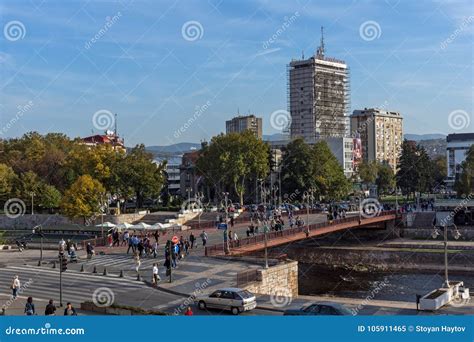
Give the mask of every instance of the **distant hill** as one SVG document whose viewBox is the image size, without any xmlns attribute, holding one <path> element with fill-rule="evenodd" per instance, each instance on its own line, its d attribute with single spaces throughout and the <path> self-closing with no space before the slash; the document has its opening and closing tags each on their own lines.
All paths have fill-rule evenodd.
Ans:
<svg viewBox="0 0 474 342">
<path fill-rule="evenodd" d="M 156 155 L 164 154 L 175 155 L 180 154 L 194 150 L 197 150 L 201 148 L 201 144 L 197 143 L 190 143 L 184 142 L 186 143 L 180 143 L 164 146 L 148 146 L 147 145 L 146 150 Z"/>
<path fill-rule="evenodd" d="M 264 141 L 275 141 L 288 140 L 289 138 L 288 134 L 278 133 L 274 133 L 276 134 L 267 135 L 263 135 L 262 137 Z"/>
<path fill-rule="evenodd" d="M 446 139 L 446 135 L 440 134 L 406 134 L 405 133 L 404 138 L 408 140 L 420 141 L 427 140 L 442 139 Z"/>
<path fill-rule="evenodd" d="M 433 158 L 440 156 L 446 156 L 446 140 L 447 139 L 443 138 L 442 139 L 438 139 L 424 140 L 418 141 L 418 144 L 424 147 L 430 157 Z"/>
</svg>

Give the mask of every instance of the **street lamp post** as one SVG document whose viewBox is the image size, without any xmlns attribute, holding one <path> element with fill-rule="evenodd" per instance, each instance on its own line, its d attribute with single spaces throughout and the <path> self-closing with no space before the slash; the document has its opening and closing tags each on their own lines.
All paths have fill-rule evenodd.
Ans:
<svg viewBox="0 0 474 342">
<path fill-rule="evenodd" d="M 445 224 L 441 226 L 443 230 L 444 244 L 444 261 L 445 271 L 444 269 L 445 277 L 444 286 L 449 289 L 448 266 L 448 227 L 447 223 L 443 223 Z M 453 236 L 455 240 L 459 239 L 461 235 L 455 224 L 453 224 L 454 228 L 454 231 Z M 432 235 L 432 236 L 435 240 L 440 234 L 437 228 L 435 227 L 434 226 L 435 229 Z"/>
<path fill-rule="evenodd" d="M 228 225 L 228 197 L 229 193 L 227 192 L 223 192 L 222 194 L 224 195 L 225 201 L 225 221 L 224 240 L 224 250 L 225 254 L 229 254 L 230 250 L 229 252 Z"/>
<path fill-rule="evenodd" d="M 196 198 L 198 205 L 198 210 L 200 210 L 198 214 L 198 225 L 200 229 L 200 221 L 203 210 L 202 205 L 202 201 L 204 198 L 204 196 L 202 192 L 197 192 L 196 197 Z"/>
<path fill-rule="evenodd" d="M 306 232 L 309 237 L 310 228 L 309 217 L 309 212 L 310 196 L 311 196 L 309 191 L 305 191 L 303 195 L 303 199 L 306 199 L 307 203 L 307 232 Z M 310 190 L 311 192 L 311 189 Z"/>
<path fill-rule="evenodd" d="M 264 229 L 264 249 L 265 267 L 263 268 L 267 269 L 269 268 L 268 261 L 268 255 L 267 242 L 267 238 L 268 228 L 267 221 L 265 221 L 263 229 Z"/>
<path fill-rule="evenodd" d="M 31 198 L 31 215 L 34 215 L 34 200 L 35 192 L 30 192 Z"/>
</svg>

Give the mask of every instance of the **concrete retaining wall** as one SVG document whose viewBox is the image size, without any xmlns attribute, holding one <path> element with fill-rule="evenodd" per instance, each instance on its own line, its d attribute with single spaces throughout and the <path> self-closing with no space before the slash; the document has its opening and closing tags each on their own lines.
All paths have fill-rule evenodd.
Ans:
<svg viewBox="0 0 474 342">
<path fill-rule="evenodd" d="M 274 295 L 288 297 L 298 297 L 298 261 L 289 261 L 284 263 L 269 267 L 268 269 L 259 269 L 257 276 L 258 281 L 252 283 L 246 286 L 245 288 L 253 293 L 269 295 Z"/>
<path fill-rule="evenodd" d="M 363 271 L 373 269 L 386 270 L 394 267 L 408 269 L 416 269 L 426 265 L 444 265 L 444 254 L 442 250 L 435 252 L 426 252 L 410 250 L 402 251 L 368 250 L 343 248 L 339 249 L 319 248 L 315 248 L 297 249 L 289 248 L 286 252 L 291 259 L 308 264 L 318 264 L 328 266 L 352 268 Z M 464 266 L 474 264 L 474 254 L 470 253 L 466 253 L 458 257 L 450 253 L 449 264 L 452 266 Z"/>
<path fill-rule="evenodd" d="M 31 229 L 36 226 L 41 225 L 45 227 L 49 227 L 69 225 L 85 225 L 83 219 L 73 219 L 73 220 L 61 215 L 38 214 L 32 215 L 25 214 L 14 219 L 10 218 L 5 215 L 0 215 L 0 229 Z M 132 214 L 110 215 L 104 215 L 104 222 L 110 222 L 116 224 L 127 222 L 133 222 L 141 219 L 147 214 L 130 213 Z M 88 220 L 86 225 L 93 226 L 101 223 L 101 217 L 97 216 Z"/>
</svg>

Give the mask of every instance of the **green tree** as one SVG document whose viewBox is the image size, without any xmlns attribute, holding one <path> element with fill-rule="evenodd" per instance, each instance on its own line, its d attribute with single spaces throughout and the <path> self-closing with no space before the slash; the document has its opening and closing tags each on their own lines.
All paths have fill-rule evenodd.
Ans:
<svg viewBox="0 0 474 342">
<path fill-rule="evenodd" d="M 320 141 L 313 145 L 311 152 L 313 157 L 311 158 L 312 164 L 312 180 L 320 195 L 325 197 L 328 199 L 332 199 L 337 200 L 347 196 L 350 189 L 350 184 L 347 178 L 345 177 L 343 169 L 336 157 L 332 153 L 329 147 L 325 141 Z"/>
<path fill-rule="evenodd" d="M 0 164 L 0 199 L 2 200 L 6 200 L 11 196 L 14 184 L 17 183 L 17 177 L 15 173 L 11 167 L 5 164 L 1 163 Z"/>
<path fill-rule="evenodd" d="M 383 163 L 379 163 L 377 166 L 377 176 L 375 184 L 377 185 L 377 188 L 380 195 L 388 194 L 394 189 L 396 185 L 394 173 L 392 168 L 390 165 Z"/>
<path fill-rule="evenodd" d="M 45 184 L 42 188 L 40 194 L 39 200 L 39 204 L 41 207 L 49 209 L 50 211 L 54 208 L 58 208 L 59 207 L 61 203 L 62 195 L 55 187 L 51 185 Z"/>
<path fill-rule="evenodd" d="M 266 177 L 269 171 L 269 163 L 268 146 L 263 141 L 259 139 L 250 131 L 240 133 L 223 134 L 213 137 L 210 143 L 204 147 L 197 161 L 197 167 L 199 171 L 206 179 L 209 184 L 214 184 L 218 192 L 224 188 L 233 189 L 239 198 L 240 203 L 243 204 L 243 198 L 246 186 L 246 182 L 252 179 Z"/>
<path fill-rule="evenodd" d="M 316 185 L 313 179 L 312 171 L 313 163 L 312 152 L 310 146 L 304 142 L 303 138 L 296 138 L 287 145 L 283 151 L 283 158 L 281 166 L 281 172 L 282 192 L 286 194 L 298 194 L 298 196 L 292 196 L 300 199 L 305 190 Z"/>
<path fill-rule="evenodd" d="M 364 161 L 358 165 L 358 174 L 362 182 L 363 183 L 367 185 L 371 184 L 375 184 L 377 179 L 378 165 L 376 161 L 368 162 Z"/>
<path fill-rule="evenodd" d="M 145 151 L 145 146 L 142 144 L 133 148 L 124 158 L 119 164 L 118 169 L 119 170 L 118 179 L 125 185 L 121 191 L 123 196 L 125 197 L 130 193 L 135 195 L 137 208 L 141 208 L 145 197 L 159 196 L 164 183 L 165 183 L 165 164 L 161 164 L 159 165 L 153 162 L 153 155 Z"/>
<path fill-rule="evenodd" d="M 416 145 L 413 144 L 406 140 L 402 144 L 402 149 L 401 154 L 399 160 L 399 168 L 396 177 L 397 186 L 401 189 L 403 194 L 404 194 L 408 197 L 416 191 L 418 186 L 419 176 L 416 166 L 418 158 Z"/>
<path fill-rule="evenodd" d="M 446 157 L 444 156 L 436 156 L 431 162 L 432 178 L 434 183 L 434 187 L 437 188 L 443 183 L 447 176 L 447 164 Z"/>
<path fill-rule="evenodd" d="M 83 218 L 85 223 L 87 218 L 91 217 L 99 213 L 105 193 L 105 189 L 101 183 L 98 180 L 94 179 L 89 175 L 84 175 L 79 177 L 65 193 L 61 206 L 62 212 L 67 216 L 71 218 Z"/>
</svg>

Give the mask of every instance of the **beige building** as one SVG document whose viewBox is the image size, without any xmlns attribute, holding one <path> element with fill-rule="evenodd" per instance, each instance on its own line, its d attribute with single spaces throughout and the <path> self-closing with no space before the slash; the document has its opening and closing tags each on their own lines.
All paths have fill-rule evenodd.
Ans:
<svg viewBox="0 0 474 342">
<path fill-rule="evenodd" d="M 374 108 L 365 109 L 363 110 L 355 110 L 350 118 L 352 134 L 353 138 L 360 139 L 361 147 L 361 156 L 362 160 L 368 162 L 372 161 L 385 162 L 389 164 L 396 173 L 399 155 L 401 151 L 401 145 L 403 141 L 403 119 L 401 113 Z"/>
<path fill-rule="evenodd" d="M 237 116 L 230 120 L 226 121 L 226 134 L 233 133 L 241 133 L 247 130 L 253 131 L 257 138 L 262 139 L 262 118 L 258 118 L 254 115 L 249 115 L 245 116 Z"/>
</svg>

